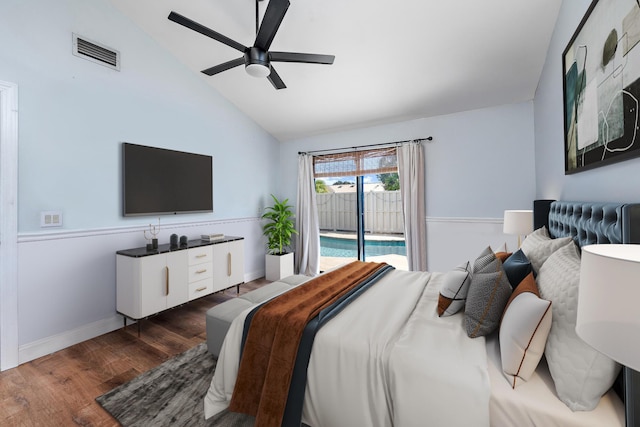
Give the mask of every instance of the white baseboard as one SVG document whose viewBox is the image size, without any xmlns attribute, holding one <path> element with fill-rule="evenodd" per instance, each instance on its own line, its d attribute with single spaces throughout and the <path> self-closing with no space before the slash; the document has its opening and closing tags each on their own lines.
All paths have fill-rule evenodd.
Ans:
<svg viewBox="0 0 640 427">
<path fill-rule="evenodd" d="M 265 276 L 265 272 L 263 269 L 262 271 L 246 272 L 245 271 L 244 278 L 245 283 L 261 278 Z"/>
<path fill-rule="evenodd" d="M 55 335 L 33 342 L 19 346 L 19 364 L 22 364 L 65 348 L 123 327 L 123 317 L 119 315 L 114 316 L 82 326 L 78 328 Z"/>
<path fill-rule="evenodd" d="M 112 317 L 94 322 L 73 330 L 55 335 L 33 342 L 19 346 L 19 365 L 79 343 L 113 331 L 123 327 L 123 317 L 119 314 Z M 245 282 L 249 282 L 259 278 L 264 277 L 264 271 L 253 272 L 245 273 L 244 278 Z M 128 320 L 128 324 L 131 324 L 132 320 Z"/>
</svg>

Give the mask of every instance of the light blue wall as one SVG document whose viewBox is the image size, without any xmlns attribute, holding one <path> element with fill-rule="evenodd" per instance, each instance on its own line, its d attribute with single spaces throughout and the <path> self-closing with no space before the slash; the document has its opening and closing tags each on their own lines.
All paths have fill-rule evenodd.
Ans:
<svg viewBox="0 0 640 427">
<path fill-rule="evenodd" d="M 281 189 L 283 195 L 295 202 L 297 187 L 297 151 L 358 146 L 433 136 L 433 142 L 424 142 L 426 161 L 426 200 L 428 217 L 502 218 L 504 209 L 526 209 L 530 207 L 535 194 L 533 119 L 533 102 L 520 103 L 410 121 L 301 139 L 281 144 Z"/>
<path fill-rule="evenodd" d="M 178 62 L 105 0 L 3 0 L 0 5 L 0 80 L 18 83 L 19 90 L 19 233 L 40 232 L 40 211 L 62 210 L 65 229 L 85 229 L 150 223 L 148 218 L 123 218 L 121 211 L 121 141 L 212 155 L 214 159 L 214 213 L 162 217 L 164 223 L 256 216 L 277 184 L 278 142 L 255 123 L 242 114 L 199 76 Z M 73 32 L 120 51 L 122 64 L 119 72 L 71 55 Z"/>
<path fill-rule="evenodd" d="M 19 359 L 23 362 L 120 327 L 123 319 L 116 314 L 115 251 L 145 245 L 142 229 L 157 217 L 123 218 L 121 204 L 121 145 L 123 141 L 210 155 L 214 157 L 214 213 L 163 216 L 160 243 L 168 242 L 170 232 L 194 238 L 205 232 L 218 232 L 245 237 L 245 281 L 264 275 L 264 250 L 258 214 L 278 185 L 279 142 L 209 86 L 202 76 L 187 69 L 105 0 L 1 0 L 0 5 L 0 80 L 17 83 L 19 95 L 19 121 L 18 256 L 16 262 L 18 273 L 18 329 Z M 122 62 L 119 72 L 71 55 L 72 32 L 120 51 Z M 64 229 L 40 229 L 40 211 L 59 210 L 63 212 Z"/>
<path fill-rule="evenodd" d="M 640 158 L 630 160 L 570 175 L 564 176 L 564 162 L 562 60 L 562 54 L 565 48 L 591 2 L 590 0 L 565 0 L 562 4 L 558 19 L 548 52 L 546 61 L 536 94 L 534 104 L 535 119 L 536 165 L 536 193 L 538 198 L 573 200 L 624 202 L 637 202 L 640 198 L 640 189 L 637 178 L 640 172 Z"/>
</svg>

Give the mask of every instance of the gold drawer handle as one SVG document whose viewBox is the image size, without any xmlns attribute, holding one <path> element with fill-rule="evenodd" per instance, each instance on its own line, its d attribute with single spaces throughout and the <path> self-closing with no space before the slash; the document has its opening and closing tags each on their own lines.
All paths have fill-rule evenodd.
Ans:
<svg viewBox="0 0 640 427">
<path fill-rule="evenodd" d="M 199 254 L 194 257 L 198 258 L 203 258 L 207 256 L 206 254 Z"/>
<path fill-rule="evenodd" d="M 201 274 L 207 272 L 207 269 L 200 269 L 202 270 L 198 270 L 197 269 L 196 274 Z"/>
<path fill-rule="evenodd" d="M 198 288 L 197 287 L 196 292 L 200 292 L 205 290 L 208 288 L 204 287 L 199 287 L 201 288 Z"/>
<path fill-rule="evenodd" d="M 169 295 L 169 282 L 170 278 L 169 277 L 169 267 L 167 266 L 165 267 L 166 271 L 166 278 L 165 287 L 166 295 Z"/>
</svg>

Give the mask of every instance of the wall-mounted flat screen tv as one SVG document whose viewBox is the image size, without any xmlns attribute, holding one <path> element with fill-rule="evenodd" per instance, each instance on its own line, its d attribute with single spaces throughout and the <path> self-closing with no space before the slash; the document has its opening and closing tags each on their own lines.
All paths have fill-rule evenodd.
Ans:
<svg viewBox="0 0 640 427">
<path fill-rule="evenodd" d="M 123 160 L 122 164 L 123 178 L 123 210 L 124 216 L 133 216 L 204 212 L 213 212 L 213 160 L 212 156 L 184 152 L 127 143 L 123 143 Z"/>
</svg>

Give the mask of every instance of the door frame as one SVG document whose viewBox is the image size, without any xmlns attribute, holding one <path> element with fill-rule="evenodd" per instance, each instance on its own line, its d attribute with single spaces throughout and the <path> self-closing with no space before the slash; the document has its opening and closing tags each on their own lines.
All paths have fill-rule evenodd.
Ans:
<svg viewBox="0 0 640 427">
<path fill-rule="evenodd" d="M 17 205 L 18 199 L 18 87 L 14 83 L 0 81 L 0 371 L 19 366 L 18 315 L 18 274 L 17 270 L 18 260 L 17 240 L 18 222 Z"/>
</svg>

